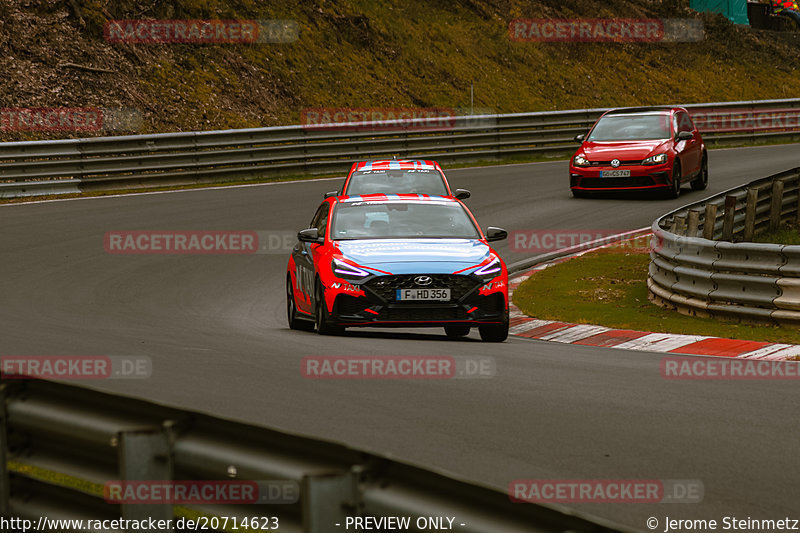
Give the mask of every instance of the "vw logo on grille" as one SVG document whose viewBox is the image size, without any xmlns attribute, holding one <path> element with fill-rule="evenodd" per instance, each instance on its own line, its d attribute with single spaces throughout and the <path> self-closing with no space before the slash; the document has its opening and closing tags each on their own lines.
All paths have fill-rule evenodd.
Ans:
<svg viewBox="0 0 800 533">
<path fill-rule="evenodd" d="M 427 286 L 431 284 L 433 280 L 430 276 L 415 276 L 414 281 L 417 285 L 422 286 Z"/>
<path fill-rule="evenodd" d="M 617 159 L 613 159 L 610 163 L 612 167 L 614 167 L 615 168 L 620 166 L 620 161 Z"/>
</svg>

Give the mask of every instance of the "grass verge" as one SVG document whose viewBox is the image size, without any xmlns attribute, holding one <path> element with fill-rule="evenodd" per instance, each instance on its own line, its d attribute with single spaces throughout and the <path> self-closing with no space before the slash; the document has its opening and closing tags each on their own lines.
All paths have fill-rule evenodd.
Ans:
<svg viewBox="0 0 800 533">
<path fill-rule="evenodd" d="M 657 306 L 649 302 L 646 282 L 650 254 L 610 248 L 589 253 L 535 273 L 513 292 L 513 302 L 526 314 L 541 319 L 583 324 L 595 324 L 613 328 L 666 333 L 700 335 L 749 340 L 800 344 L 800 330 L 779 326 L 745 324 L 717 319 L 690 317 Z"/>
<path fill-rule="evenodd" d="M 778 229 L 773 231 L 768 230 L 759 232 L 754 236 L 753 241 L 760 243 L 766 243 L 788 245 L 796 245 L 800 244 L 800 227 L 793 224 L 785 224 Z"/>
</svg>

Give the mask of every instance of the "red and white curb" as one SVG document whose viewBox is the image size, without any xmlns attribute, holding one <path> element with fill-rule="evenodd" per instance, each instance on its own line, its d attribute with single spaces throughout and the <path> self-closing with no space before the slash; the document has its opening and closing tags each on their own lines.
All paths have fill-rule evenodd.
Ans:
<svg viewBox="0 0 800 533">
<path fill-rule="evenodd" d="M 514 305 L 510 303 L 510 334 L 521 337 L 578 345 L 614 348 L 641 351 L 697 355 L 730 357 L 761 360 L 786 360 L 800 355 L 800 345 L 796 345 L 722 338 L 706 336 L 647 332 L 631 330 L 616 329 L 595 325 L 575 324 L 557 321 L 535 319 L 526 315 Z M 509 297 L 517 287 L 535 272 L 584 254 L 593 250 L 584 250 L 569 256 L 538 265 L 522 274 L 512 278 L 509 283 Z"/>
</svg>

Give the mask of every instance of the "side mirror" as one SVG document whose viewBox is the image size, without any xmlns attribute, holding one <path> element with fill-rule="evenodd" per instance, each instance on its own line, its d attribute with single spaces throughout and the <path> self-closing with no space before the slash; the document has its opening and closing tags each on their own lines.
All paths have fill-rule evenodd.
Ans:
<svg viewBox="0 0 800 533">
<path fill-rule="evenodd" d="M 578 143 L 582 143 L 584 140 L 586 136 L 586 134 L 582 134 L 579 134 L 574 137 L 574 141 Z"/>
<path fill-rule="evenodd" d="M 324 199 L 326 199 L 330 197 L 338 196 L 340 192 L 336 191 L 329 191 L 324 194 Z"/>
<path fill-rule="evenodd" d="M 506 239 L 508 236 L 508 232 L 504 229 L 496 227 L 488 227 L 486 231 L 486 238 L 488 242 L 498 241 Z"/>
<path fill-rule="evenodd" d="M 299 241 L 303 242 L 316 243 L 323 243 L 325 239 L 319 236 L 319 230 L 316 228 L 309 228 L 304 230 L 299 231 L 297 235 Z"/>
<path fill-rule="evenodd" d="M 469 190 L 463 189 L 456 189 L 455 192 L 455 198 L 459 199 L 461 200 L 466 199 L 471 197 L 471 193 Z"/>
<path fill-rule="evenodd" d="M 691 140 L 695 137 L 694 136 L 692 132 L 684 131 L 680 131 L 682 132 L 679 132 L 676 138 L 677 141 L 684 141 Z"/>
</svg>

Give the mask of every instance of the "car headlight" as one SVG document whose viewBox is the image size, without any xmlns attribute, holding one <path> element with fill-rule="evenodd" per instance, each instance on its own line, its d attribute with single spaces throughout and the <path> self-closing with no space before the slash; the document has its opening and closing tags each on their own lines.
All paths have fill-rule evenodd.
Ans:
<svg viewBox="0 0 800 533">
<path fill-rule="evenodd" d="M 668 157 L 666 153 L 660 153 L 647 158 L 642 161 L 642 165 L 653 165 L 662 164 L 667 162 Z"/>
<path fill-rule="evenodd" d="M 573 164 L 576 166 L 590 166 L 591 164 L 589 160 L 584 157 L 586 156 L 580 155 L 576 155 L 573 159 Z"/>
<path fill-rule="evenodd" d="M 371 273 L 353 264 L 348 263 L 338 258 L 333 258 L 331 267 L 333 272 L 337 277 L 348 280 L 359 280 L 370 275 Z"/>
<path fill-rule="evenodd" d="M 492 254 L 492 260 L 487 264 L 479 268 L 472 273 L 480 277 L 485 281 L 489 281 L 499 275 L 502 269 L 502 266 L 500 260 L 496 255 Z"/>
</svg>

